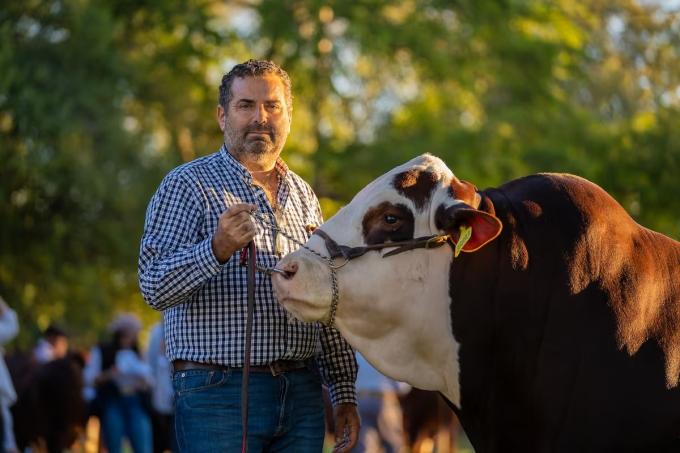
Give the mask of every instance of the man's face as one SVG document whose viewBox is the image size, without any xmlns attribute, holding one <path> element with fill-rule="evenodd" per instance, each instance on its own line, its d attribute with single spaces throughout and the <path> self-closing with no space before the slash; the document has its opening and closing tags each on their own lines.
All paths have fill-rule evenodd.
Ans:
<svg viewBox="0 0 680 453">
<path fill-rule="evenodd" d="M 225 144 L 232 155 L 242 162 L 247 161 L 258 161 L 274 159 L 280 154 L 290 130 L 290 122 L 289 107 L 286 103 L 285 90 L 283 83 L 277 75 L 265 75 L 263 76 L 239 78 L 234 79 L 231 89 L 232 96 L 226 111 L 219 105 L 217 114 L 219 124 L 224 133 Z"/>
</svg>

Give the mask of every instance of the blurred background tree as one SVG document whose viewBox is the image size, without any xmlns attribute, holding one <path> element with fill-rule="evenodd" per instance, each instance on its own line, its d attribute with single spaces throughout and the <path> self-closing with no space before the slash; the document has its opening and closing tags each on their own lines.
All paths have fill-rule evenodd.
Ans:
<svg viewBox="0 0 680 453">
<path fill-rule="evenodd" d="M 220 77 L 235 64 L 251 57 L 272 59 L 288 70 L 294 82 L 294 124 L 283 157 L 316 188 L 328 217 L 375 176 L 426 151 L 442 157 L 458 176 L 485 187 L 537 171 L 571 172 L 589 178 L 610 191 L 641 224 L 680 238 L 680 127 L 680 16 L 677 3 L 636 0 L 458 0 L 348 1 L 296 0 L 185 0 L 177 3 L 160 0 L 5 0 L 0 9 L 0 292 L 19 312 L 23 328 L 19 343 L 25 345 L 52 320 L 63 323 L 81 345 L 92 343 L 116 310 L 133 310 L 149 320 L 158 316 L 144 305 L 137 288 L 136 261 L 146 205 L 164 174 L 172 167 L 218 149 L 222 137 L 213 119 Z"/>
</svg>

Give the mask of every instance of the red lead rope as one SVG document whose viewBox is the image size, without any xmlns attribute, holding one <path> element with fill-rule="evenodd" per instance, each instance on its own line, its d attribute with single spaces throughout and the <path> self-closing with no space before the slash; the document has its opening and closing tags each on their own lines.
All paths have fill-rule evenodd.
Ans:
<svg viewBox="0 0 680 453">
<path fill-rule="evenodd" d="M 242 453 L 247 453 L 248 423 L 248 394 L 250 363 L 251 349 L 252 327 L 254 307 L 255 282 L 256 260 L 256 248 L 253 240 L 241 251 L 241 257 L 240 261 L 241 265 L 245 265 L 247 259 L 247 311 L 246 334 L 244 352 L 244 360 L 241 391 L 241 407 L 242 429 Z"/>
</svg>

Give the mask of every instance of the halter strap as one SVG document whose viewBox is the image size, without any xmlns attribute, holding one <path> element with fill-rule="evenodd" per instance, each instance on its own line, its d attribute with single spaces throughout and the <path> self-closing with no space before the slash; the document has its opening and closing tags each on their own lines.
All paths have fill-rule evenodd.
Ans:
<svg viewBox="0 0 680 453">
<path fill-rule="evenodd" d="M 368 252 L 374 250 L 380 250 L 386 248 L 395 248 L 395 249 L 383 255 L 383 258 L 391 256 L 407 251 L 420 248 L 430 249 L 439 247 L 447 243 L 452 244 L 451 236 L 447 235 L 435 235 L 425 236 L 406 241 L 388 242 L 355 247 L 340 245 L 321 229 L 316 229 L 313 234 L 319 235 L 324 241 L 331 258 L 337 258 L 341 257 L 348 261 L 362 256 Z"/>
</svg>

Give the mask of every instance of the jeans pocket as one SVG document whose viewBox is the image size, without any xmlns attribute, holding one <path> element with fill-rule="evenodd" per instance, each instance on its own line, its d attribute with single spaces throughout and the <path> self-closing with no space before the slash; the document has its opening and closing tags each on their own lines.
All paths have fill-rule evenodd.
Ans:
<svg viewBox="0 0 680 453">
<path fill-rule="evenodd" d="M 185 394 L 198 392 L 221 386 L 226 383 L 232 371 L 228 369 L 222 370 L 189 370 L 176 372 L 173 378 L 173 386 L 175 391 L 178 396 Z"/>
</svg>

